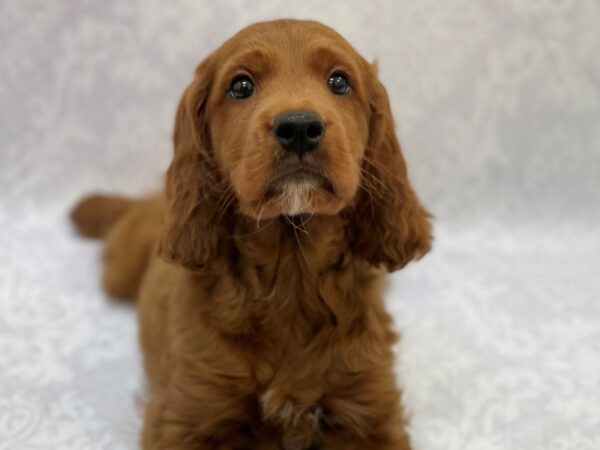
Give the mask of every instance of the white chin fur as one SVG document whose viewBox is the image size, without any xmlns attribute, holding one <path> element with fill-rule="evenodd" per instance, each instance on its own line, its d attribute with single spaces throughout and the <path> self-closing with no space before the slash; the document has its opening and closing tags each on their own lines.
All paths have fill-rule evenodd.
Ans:
<svg viewBox="0 0 600 450">
<path fill-rule="evenodd" d="M 316 188 L 317 183 L 313 181 L 302 181 L 298 182 L 291 182 L 285 185 L 283 188 L 281 199 L 282 210 L 288 215 L 296 215 L 307 211 L 307 210 L 310 205 L 310 201 L 311 191 Z"/>
</svg>

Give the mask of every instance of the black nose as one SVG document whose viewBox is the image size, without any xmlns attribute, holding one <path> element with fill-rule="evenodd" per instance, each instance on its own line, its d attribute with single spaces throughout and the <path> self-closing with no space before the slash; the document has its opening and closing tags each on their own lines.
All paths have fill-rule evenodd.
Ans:
<svg viewBox="0 0 600 450">
<path fill-rule="evenodd" d="M 273 125 L 274 133 L 278 140 L 285 150 L 295 153 L 301 158 L 306 153 L 315 150 L 324 133 L 325 125 L 318 115 L 310 111 L 289 111 L 277 117 Z"/>
</svg>

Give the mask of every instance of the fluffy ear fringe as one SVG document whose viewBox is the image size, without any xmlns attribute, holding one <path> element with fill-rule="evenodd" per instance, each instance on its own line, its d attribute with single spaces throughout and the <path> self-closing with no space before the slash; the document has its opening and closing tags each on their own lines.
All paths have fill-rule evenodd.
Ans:
<svg viewBox="0 0 600 450">
<path fill-rule="evenodd" d="M 364 189 L 358 192 L 355 207 L 350 211 L 349 234 L 354 252 L 376 266 L 382 264 L 390 271 L 397 270 L 412 260 L 419 259 L 431 249 L 432 239 L 430 216 L 418 199 L 408 180 L 406 163 L 403 157 L 396 135 L 387 92 L 376 76 L 376 64 L 370 67 L 370 103 L 371 113 L 368 143 L 362 168 Z"/>
<path fill-rule="evenodd" d="M 211 68 L 209 56 L 196 70 L 196 77 L 184 93 L 179 103 L 176 115 L 174 131 L 174 156 L 167 173 L 166 189 L 169 211 L 160 246 L 161 255 L 167 260 L 193 270 L 203 267 L 215 258 L 220 252 L 221 237 L 227 234 L 221 230 L 223 224 L 218 222 L 221 215 L 217 213 L 226 183 L 221 179 L 209 150 L 209 138 L 206 130 L 205 113 L 205 105 L 210 86 Z"/>
</svg>

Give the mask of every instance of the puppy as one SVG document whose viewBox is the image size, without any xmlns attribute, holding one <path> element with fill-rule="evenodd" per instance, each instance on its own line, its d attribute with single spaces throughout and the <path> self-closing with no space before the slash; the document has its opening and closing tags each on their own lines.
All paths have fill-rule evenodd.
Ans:
<svg viewBox="0 0 600 450">
<path fill-rule="evenodd" d="M 406 450 L 410 448 L 393 371 L 392 345 L 396 338 L 382 302 L 381 277 L 424 255 L 431 247 L 430 217 L 412 190 L 395 132 L 387 95 L 372 67 L 337 32 L 313 21 L 280 20 L 253 25 L 233 36 L 199 65 L 179 104 L 175 120 L 174 157 L 167 174 L 166 194 L 142 200 L 89 196 L 74 209 L 71 216 L 83 235 L 105 237 L 103 284 L 109 295 L 138 299 L 141 344 L 150 388 L 142 435 L 144 450 L 338 449 L 351 450 Z"/>
</svg>

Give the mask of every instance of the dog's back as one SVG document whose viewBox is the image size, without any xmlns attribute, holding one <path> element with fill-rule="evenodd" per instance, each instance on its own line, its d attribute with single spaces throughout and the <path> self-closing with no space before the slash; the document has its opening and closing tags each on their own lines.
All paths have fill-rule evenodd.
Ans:
<svg viewBox="0 0 600 450">
<path fill-rule="evenodd" d="M 103 255 L 103 265 L 102 284 L 105 291 L 111 296 L 126 299 L 133 299 L 137 293 L 149 260 L 155 249 L 165 213 L 166 205 L 163 196 L 157 196 L 141 200 L 133 200 L 118 196 L 90 195 L 79 201 L 71 212 L 71 218 L 77 229 L 83 236 L 106 239 Z"/>
</svg>

